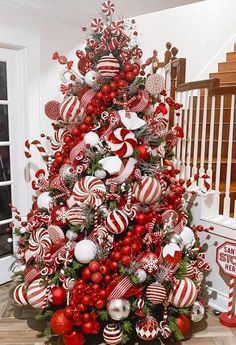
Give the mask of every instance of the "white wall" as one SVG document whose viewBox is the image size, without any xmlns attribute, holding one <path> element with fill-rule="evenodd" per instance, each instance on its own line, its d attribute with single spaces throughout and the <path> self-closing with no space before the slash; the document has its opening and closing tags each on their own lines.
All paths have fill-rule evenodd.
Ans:
<svg viewBox="0 0 236 345">
<path fill-rule="evenodd" d="M 208 78 L 208 71 L 216 72 L 216 61 L 203 73 L 199 74 L 206 65 L 217 53 L 223 46 L 236 32 L 236 22 L 235 18 L 236 8 L 236 0 L 205 0 L 205 1 L 193 4 L 136 17 L 136 22 L 139 29 L 138 31 L 142 34 L 140 40 L 146 57 L 151 56 L 152 52 L 155 48 L 160 51 L 160 58 L 162 58 L 165 50 L 165 43 L 169 41 L 179 48 L 179 52 L 178 57 L 187 57 L 187 80 L 192 81 L 197 77 L 201 79 Z M 223 50 L 233 49 L 232 43 Z M 225 57 L 221 55 L 216 59 L 219 61 Z"/>
<path fill-rule="evenodd" d="M 39 100 L 41 116 L 40 120 L 41 131 L 47 133 L 51 130 L 50 120 L 45 117 L 43 113 L 43 105 L 49 100 L 55 98 L 60 99 L 60 94 L 59 89 L 60 83 L 59 76 L 59 72 L 63 67 L 56 61 L 51 60 L 53 52 L 57 51 L 63 55 L 75 58 L 74 53 L 83 39 L 84 34 L 82 33 L 81 28 L 67 24 L 55 21 L 49 18 L 32 14 L 27 12 L 12 8 L 7 7 L 0 5 L 0 25 L 4 25 L 35 33 L 39 35 L 39 39 L 40 45 L 39 50 L 40 54 L 39 61 L 40 64 L 39 69 L 39 82 L 40 86 L 39 91 Z"/>
</svg>

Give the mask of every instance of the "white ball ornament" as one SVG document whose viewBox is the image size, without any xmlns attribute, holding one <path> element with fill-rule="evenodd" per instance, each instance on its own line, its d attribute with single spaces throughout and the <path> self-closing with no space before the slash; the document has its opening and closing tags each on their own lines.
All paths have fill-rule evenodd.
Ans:
<svg viewBox="0 0 236 345">
<path fill-rule="evenodd" d="M 74 241 L 78 238 L 78 234 L 71 230 L 67 230 L 66 234 L 66 238 L 72 241 Z"/>
<path fill-rule="evenodd" d="M 105 178 L 107 174 L 105 170 L 101 169 L 96 169 L 94 173 L 95 177 L 102 179 L 104 179 Z"/>
<path fill-rule="evenodd" d="M 147 278 L 147 274 L 145 270 L 140 268 L 135 272 L 134 276 L 135 275 L 138 279 L 139 281 L 139 283 L 143 283 Z"/>
<path fill-rule="evenodd" d="M 184 246 L 188 249 L 192 248 L 194 245 L 196 241 L 195 238 L 193 231 L 188 227 L 186 226 L 185 225 L 181 233 L 180 232 L 180 236 L 182 240 Z"/>
<path fill-rule="evenodd" d="M 99 143 L 100 139 L 97 133 L 91 131 L 87 133 L 86 133 L 84 137 L 84 142 L 86 145 L 90 145 L 92 147 L 96 146 Z"/>
<path fill-rule="evenodd" d="M 126 319 L 129 315 L 131 310 L 131 305 L 129 301 L 125 299 L 119 298 L 115 299 L 112 299 L 107 305 L 107 311 L 109 315 L 113 320 L 118 321 Z"/>
<path fill-rule="evenodd" d="M 85 75 L 84 79 L 86 84 L 91 87 L 96 86 L 97 82 L 97 79 L 99 75 L 96 71 L 92 70 L 90 71 L 88 71 Z"/>
<path fill-rule="evenodd" d="M 51 204 L 53 203 L 53 201 L 49 194 L 49 192 L 44 192 L 40 194 L 37 199 L 37 204 L 38 208 L 42 208 L 49 209 Z"/>
<path fill-rule="evenodd" d="M 202 303 L 198 301 L 195 301 L 192 307 L 191 318 L 191 319 L 193 322 L 197 322 L 201 321 L 204 317 L 205 313 L 205 309 Z"/>
<path fill-rule="evenodd" d="M 79 261 L 81 263 L 86 264 L 93 260 L 95 257 L 97 253 L 97 248 L 94 242 L 89 240 L 86 240 L 86 239 L 77 243 L 74 250 L 74 255 L 78 262 Z"/>
</svg>

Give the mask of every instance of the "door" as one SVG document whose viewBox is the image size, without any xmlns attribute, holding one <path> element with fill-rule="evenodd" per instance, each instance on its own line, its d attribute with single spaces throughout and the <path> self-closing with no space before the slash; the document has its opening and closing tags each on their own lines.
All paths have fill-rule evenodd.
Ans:
<svg viewBox="0 0 236 345">
<path fill-rule="evenodd" d="M 14 259 L 13 252 L 14 236 L 11 232 L 7 234 L 7 229 L 12 221 L 12 213 L 9 205 L 10 203 L 14 204 L 15 200 L 17 200 L 17 188 L 16 191 L 14 187 L 16 184 L 16 176 L 23 172 L 17 171 L 17 162 L 16 158 L 18 155 L 18 161 L 20 158 L 17 136 L 22 134 L 20 132 L 22 126 L 18 127 L 19 119 L 16 118 L 17 96 L 18 75 L 17 66 L 17 51 L 8 49 L 0 48 L 0 285 L 10 280 L 10 275 L 9 268 Z"/>
</svg>

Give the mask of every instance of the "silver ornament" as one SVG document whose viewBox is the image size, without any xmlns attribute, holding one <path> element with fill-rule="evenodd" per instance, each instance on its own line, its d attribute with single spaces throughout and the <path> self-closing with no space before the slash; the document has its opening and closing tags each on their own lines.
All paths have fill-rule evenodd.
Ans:
<svg viewBox="0 0 236 345">
<path fill-rule="evenodd" d="M 88 71 L 85 75 L 84 79 L 86 84 L 90 86 L 91 87 L 93 87 L 97 85 L 97 80 L 99 76 L 99 75 L 96 71 L 92 70 L 90 71 Z"/>
<path fill-rule="evenodd" d="M 171 243 L 175 243 L 176 244 L 182 249 L 183 249 L 183 241 L 180 235 L 179 235 L 174 232 L 172 232 L 166 235 L 167 240 Z"/>
<path fill-rule="evenodd" d="M 143 283 L 147 278 L 147 274 L 145 270 L 140 268 L 135 272 L 134 276 L 135 275 L 138 279 L 139 281 L 139 283 Z"/>
<path fill-rule="evenodd" d="M 22 276 L 26 268 L 26 265 L 21 262 L 21 261 L 17 259 L 17 260 L 14 261 L 9 268 L 10 273 L 11 277 L 11 279 L 15 282 L 19 282 L 23 281 L 23 280 Z"/>
<path fill-rule="evenodd" d="M 60 176 L 63 180 L 67 180 L 73 182 L 73 181 L 77 181 L 77 174 L 75 170 L 72 165 L 68 164 L 66 164 L 62 166 L 59 171 Z"/>
<path fill-rule="evenodd" d="M 105 170 L 101 169 L 97 169 L 94 174 L 95 176 L 96 177 L 102 179 L 104 179 L 106 176 L 107 175 Z"/>
<path fill-rule="evenodd" d="M 127 318 L 129 314 L 131 309 L 131 305 L 129 301 L 124 299 L 112 299 L 107 305 L 107 311 L 109 315 L 113 320 L 118 321 L 123 320 Z"/>
<path fill-rule="evenodd" d="M 194 303 L 192 307 L 191 318 L 191 319 L 193 322 L 197 322 L 201 321 L 204 317 L 205 313 L 205 309 L 203 305 L 203 304 L 198 301 L 194 302 Z"/>
<path fill-rule="evenodd" d="M 72 241 L 77 239 L 78 238 L 78 234 L 71 230 L 67 230 L 66 234 L 66 238 Z"/>
</svg>

